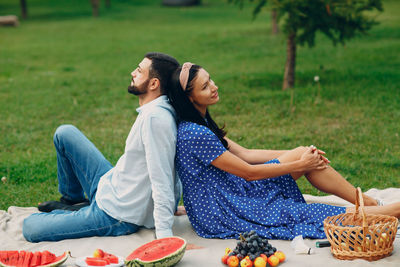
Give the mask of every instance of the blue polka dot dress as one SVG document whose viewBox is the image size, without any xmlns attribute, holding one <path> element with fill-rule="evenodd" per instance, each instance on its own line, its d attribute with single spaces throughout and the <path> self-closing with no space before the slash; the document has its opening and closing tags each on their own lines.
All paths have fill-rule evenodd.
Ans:
<svg viewBox="0 0 400 267">
<path fill-rule="evenodd" d="M 193 123 L 182 121 L 178 126 L 176 162 L 178 173 L 183 185 L 183 200 L 190 222 L 199 236 L 207 238 L 237 238 L 239 233 L 251 230 L 255 230 L 259 235 L 265 238 L 290 240 L 299 235 L 310 238 L 325 238 L 322 221 L 327 217 L 345 212 L 345 208 L 321 204 L 306 204 L 304 199 L 295 181 L 289 174 L 278 177 L 249 182 L 244 179 L 221 170 L 211 165 L 212 161 L 226 151 L 224 147 L 216 135 L 207 127 Z M 279 164 L 279 160 L 274 159 L 265 164 Z"/>
</svg>

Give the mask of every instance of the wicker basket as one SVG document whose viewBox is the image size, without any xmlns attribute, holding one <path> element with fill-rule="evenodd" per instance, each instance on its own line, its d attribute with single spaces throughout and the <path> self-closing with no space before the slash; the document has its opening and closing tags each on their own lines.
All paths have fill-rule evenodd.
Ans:
<svg viewBox="0 0 400 267">
<path fill-rule="evenodd" d="M 393 250 L 393 245 L 396 235 L 398 223 L 398 219 L 392 216 L 382 215 L 377 215 L 365 214 L 364 209 L 364 204 L 361 189 L 357 187 L 356 194 L 356 205 L 354 213 L 346 213 L 328 217 L 324 221 L 324 231 L 331 245 L 331 251 L 334 257 L 344 260 L 363 259 L 370 261 L 381 259 L 391 254 Z"/>
</svg>

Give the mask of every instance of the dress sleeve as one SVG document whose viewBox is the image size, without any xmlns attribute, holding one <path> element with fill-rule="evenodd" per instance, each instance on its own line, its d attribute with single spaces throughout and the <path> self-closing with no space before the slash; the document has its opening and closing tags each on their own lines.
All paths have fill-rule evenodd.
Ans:
<svg viewBox="0 0 400 267">
<path fill-rule="evenodd" d="M 201 162 L 205 165 L 209 165 L 214 160 L 225 152 L 226 150 L 222 143 L 214 133 L 208 128 L 204 126 L 199 126 L 192 130 L 191 131 L 191 138 L 187 142 L 188 147 L 192 155 Z"/>
</svg>

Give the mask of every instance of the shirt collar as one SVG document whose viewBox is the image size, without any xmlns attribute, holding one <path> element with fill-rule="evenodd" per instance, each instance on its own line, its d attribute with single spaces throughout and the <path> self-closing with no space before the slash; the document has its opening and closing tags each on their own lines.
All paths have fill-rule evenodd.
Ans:
<svg viewBox="0 0 400 267">
<path fill-rule="evenodd" d="M 153 100 L 137 108 L 136 111 L 139 113 L 144 110 L 152 107 L 157 105 L 158 104 L 167 100 L 167 96 L 166 95 L 162 95 Z"/>
</svg>

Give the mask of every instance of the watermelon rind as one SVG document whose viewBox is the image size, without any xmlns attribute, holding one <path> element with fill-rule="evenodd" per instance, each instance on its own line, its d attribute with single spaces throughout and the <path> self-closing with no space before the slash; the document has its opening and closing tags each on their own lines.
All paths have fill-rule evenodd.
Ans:
<svg viewBox="0 0 400 267">
<path fill-rule="evenodd" d="M 49 263 L 45 265 L 38 265 L 35 267 L 54 267 L 58 266 L 62 264 L 67 260 L 70 255 L 70 253 L 71 252 L 67 251 L 60 256 L 56 257 L 57 260 L 53 262 Z M 8 265 L 4 263 L 0 260 L 0 267 L 16 267 L 16 265 Z"/>
<path fill-rule="evenodd" d="M 162 258 L 156 260 L 150 261 L 146 261 L 139 259 L 125 260 L 125 265 L 128 267 L 170 267 L 176 265 L 182 258 L 185 252 L 187 243 L 186 242 L 187 241 L 182 238 L 174 236 L 173 238 L 177 238 L 183 241 L 184 241 L 183 245 L 177 250 L 174 252 Z"/>
</svg>

